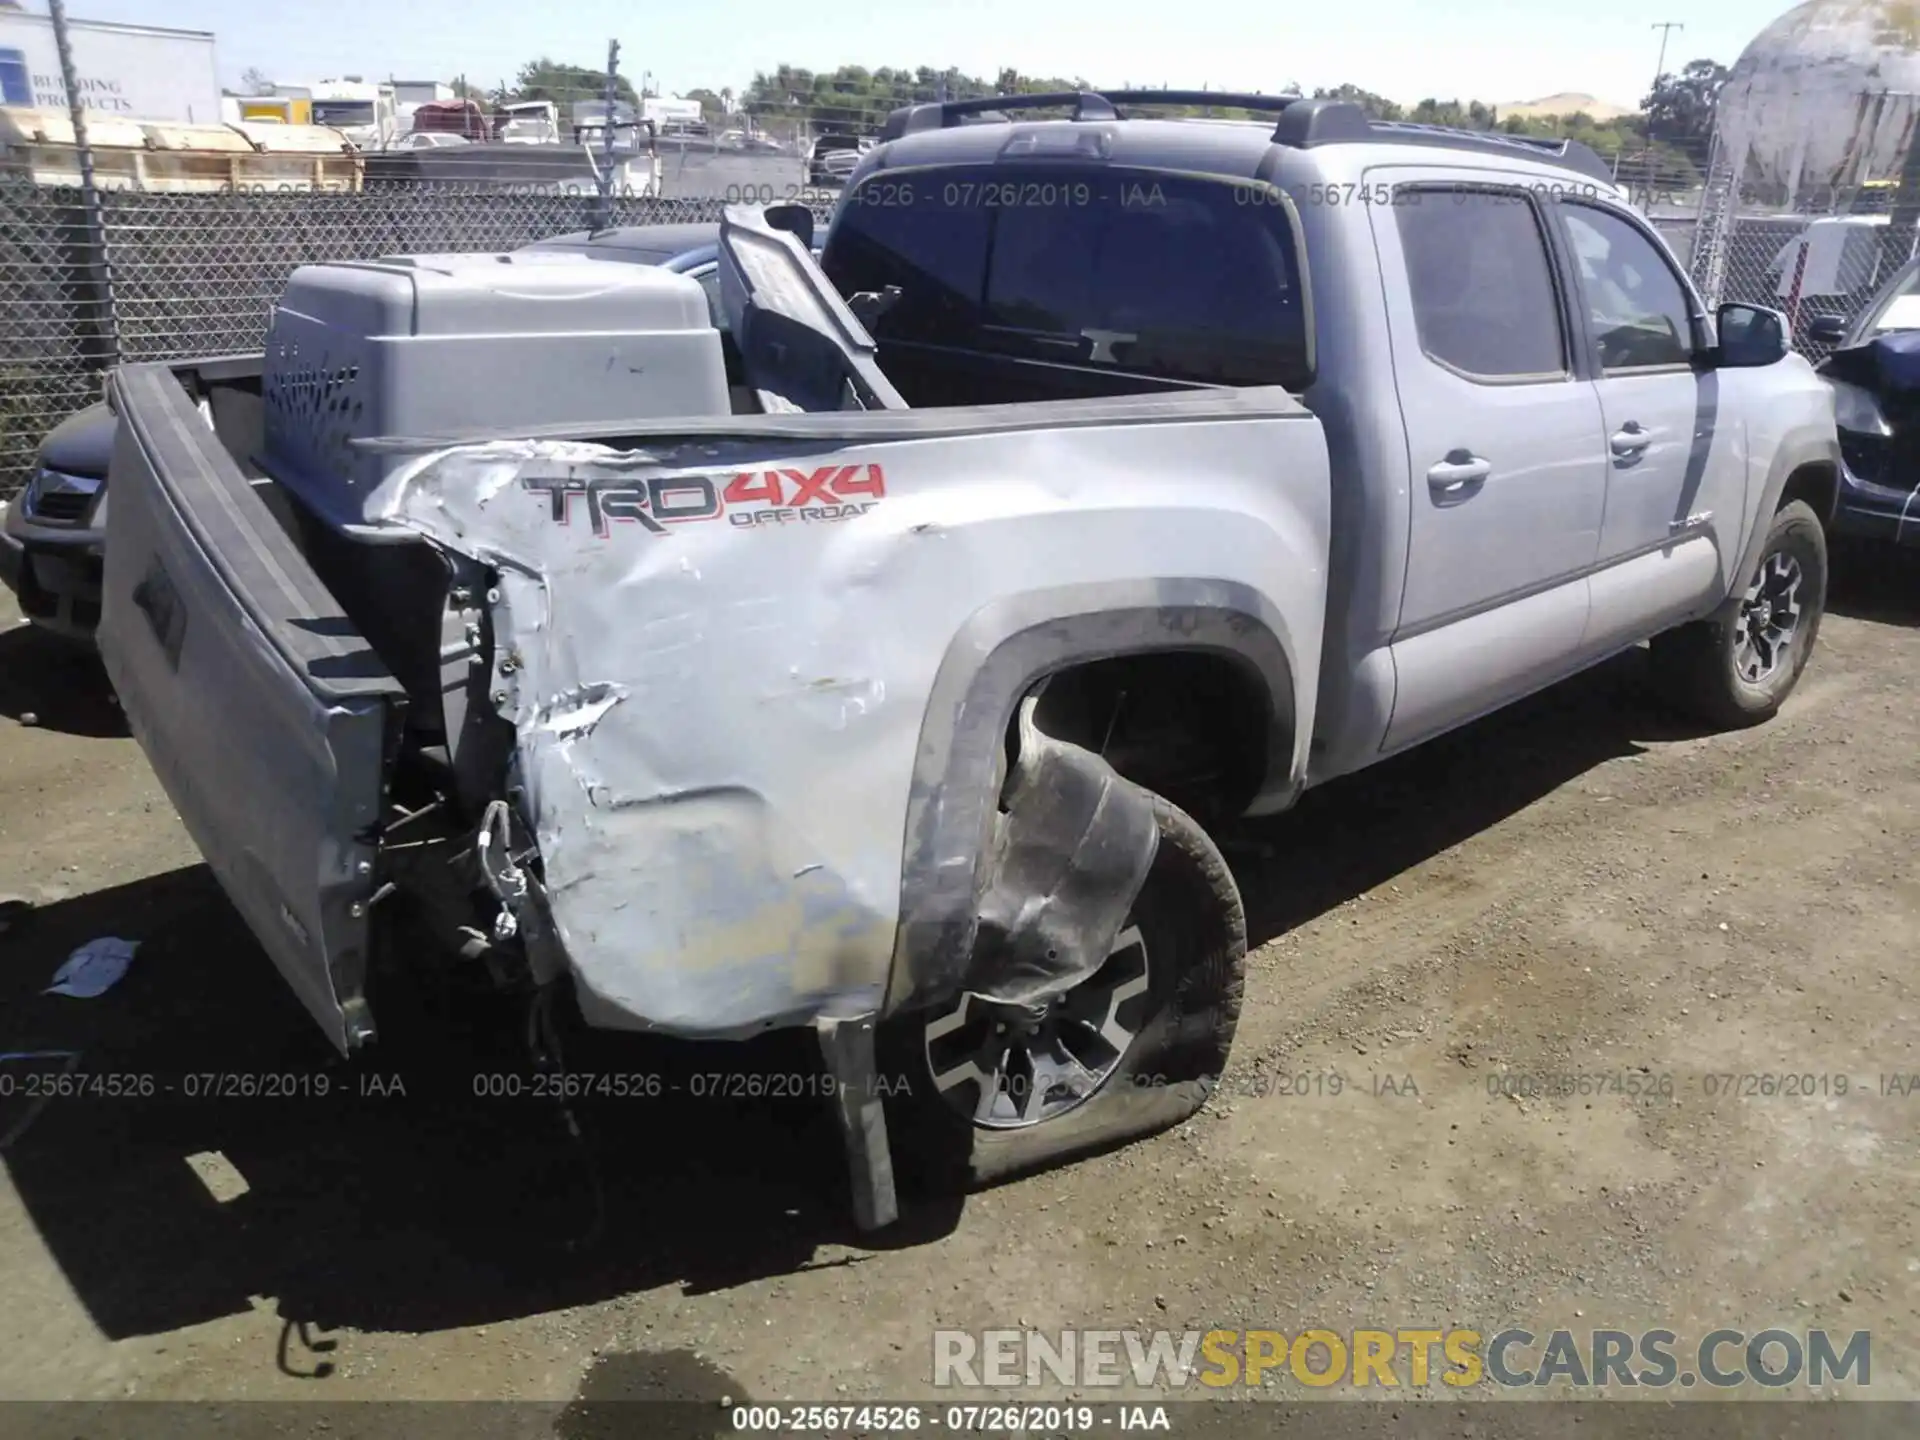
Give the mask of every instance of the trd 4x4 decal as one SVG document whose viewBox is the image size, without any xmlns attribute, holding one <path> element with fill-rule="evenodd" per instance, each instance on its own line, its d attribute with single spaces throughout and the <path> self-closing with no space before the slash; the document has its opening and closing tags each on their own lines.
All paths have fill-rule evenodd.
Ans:
<svg viewBox="0 0 1920 1440">
<path fill-rule="evenodd" d="M 780 468 L 721 475 L 675 475 L 643 480 L 625 477 L 522 476 L 522 489 L 547 498 L 553 523 L 567 526 L 582 507 L 594 536 L 605 538 L 616 523 L 636 523 L 655 534 L 665 534 L 667 525 L 719 519 L 741 528 L 849 519 L 865 513 L 885 497 L 885 480 L 880 464 L 826 466 L 813 469 Z"/>
</svg>

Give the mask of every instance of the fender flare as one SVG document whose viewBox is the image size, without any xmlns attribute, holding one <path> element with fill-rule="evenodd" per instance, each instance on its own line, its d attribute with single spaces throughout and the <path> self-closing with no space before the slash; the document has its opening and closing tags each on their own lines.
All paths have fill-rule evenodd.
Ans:
<svg viewBox="0 0 1920 1440">
<path fill-rule="evenodd" d="M 1773 516 L 1777 511 L 1788 481 L 1793 474 L 1809 465 L 1829 466 L 1835 478 L 1837 497 L 1842 465 L 1840 445 L 1837 434 L 1802 431 L 1792 436 L 1777 449 L 1761 493 L 1759 506 L 1752 515 L 1738 565 L 1732 569 L 1733 584 L 1728 597 L 1742 593 L 1757 568 Z M 1832 509 L 1818 517 L 1824 527 L 1832 522 Z"/>
<path fill-rule="evenodd" d="M 1008 597 L 977 610 L 949 643 L 926 702 L 907 808 L 896 938 L 882 1015 L 934 1004 L 957 993 L 973 950 L 980 892 L 999 785 L 1004 741 L 1020 700 L 1044 677 L 1075 665 L 1130 654 L 1179 650 L 1211 652 L 1244 666 L 1272 698 L 1267 773 L 1259 795 L 1264 802 L 1296 793 L 1303 783 L 1303 748 L 1298 744 L 1295 648 L 1283 619 L 1257 591 L 1239 583 L 1199 579 L 1158 579 L 1069 586 Z"/>
</svg>

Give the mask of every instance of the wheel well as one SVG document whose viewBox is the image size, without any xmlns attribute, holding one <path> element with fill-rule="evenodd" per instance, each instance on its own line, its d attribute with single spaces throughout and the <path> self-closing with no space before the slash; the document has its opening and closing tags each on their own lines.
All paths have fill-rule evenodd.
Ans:
<svg viewBox="0 0 1920 1440">
<path fill-rule="evenodd" d="M 1121 775 L 1167 798 L 1205 826 L 1240 815 L 1256 797 L 1267 775 L 1274 703 L 1263 680 L 1242 662 L 1215 652 L 1173 650 L 1127 655 L 1088 662 L 1052 674 L 1041 682 L 1034 721 L 1045 733 L 1101 754 Z M 1009 735 L 1009 754 L 1017 752 L 1017 722 Z"/>
<path fill-rule="evenodd" d="M 1799 467 L 1788 478 L 1780 496 L 1777 510 L 1796 500 L 1805 500 L 1824 526 L 1832 520 L 1837 502 L 1838 488 L 1838 475 L 1834 466 L 1825 462 L 1813 462 Z"/>
</svg>

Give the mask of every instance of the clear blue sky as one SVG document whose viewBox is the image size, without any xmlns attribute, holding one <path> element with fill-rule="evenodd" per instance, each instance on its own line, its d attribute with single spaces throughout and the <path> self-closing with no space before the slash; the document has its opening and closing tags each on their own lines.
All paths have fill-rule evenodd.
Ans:
<svg viewBox="0 0 1920 1440">
<path fill-rule="evenodd" d="M 1161 0 L 883 0 L 874 4 L 747 0 L 641 5 L 631 0 L 67 0 L 72 17 L 214 31 L 222 82 L 231 85 L 251 66 L 289 84 L 346 73 L 496 84 L 536 55 L 598 67 L 610 37 L 622 41 L 622 70 L 636 77 L 644 68 L 667 94 L 695 86 L 742 88 L 755 73 L 783 62 L 819 70 L 843 64 L 955 67 L 988 77 L 1005 65 L 1032 74 L 1083 75 L 1096 82 L 1277 90 L 1294 80 L 1307 89 L 1349 81 L 1406 103 L 1425 97 L 1510 102 L 1569 90 L 1621 105 L 1636 104 L 1654 73 L 1660 39 L 1652 23 L 1675 20 L 1667 69 L 1704 56 L 1730 65 L 1747 42 L 1788 5 L 1717 0 L 1390 0 L 1300 5 L 1238 0 L 1183 5 Z"/>
</svg>

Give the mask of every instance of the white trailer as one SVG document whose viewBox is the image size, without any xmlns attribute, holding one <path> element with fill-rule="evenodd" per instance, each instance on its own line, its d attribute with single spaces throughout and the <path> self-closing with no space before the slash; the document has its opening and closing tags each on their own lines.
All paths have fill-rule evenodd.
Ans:
<svg viewBox="0 0 1920 1440">
<path fill-rule="evenodd" d="M 322 80 L 309 88 L 313 123 L 339 129 L 360 150 L 383 149 L 395 139 L 399 131 L 399 119 L 393 84 L 384 82 L 368 82 L 356 76 Z"/>
<path fill-rule="evenodd" d="M 640 101 L 640 118 L 653 121 L 657 130 L 663 133 L 690 129 L 703 123 L 704 115 L 700 102 L 672 97 L 647 97 Z"/>
<path fill-rule="evenodd" d="M 448 101 L 457 98 L 452 83 L 440 81 L 396 80 L 391 81 L 396 103 L 404 109 L 424 103 Z"/>
<path fill-rule="evenodd" d="M 213 33 L 72 19 L 68 22 L 80 99 L 86 112 L 108 118 L 214 126 L 222 122 L 221 92 L 217 77 Z M 38 110 L 66 110 L 68 102 L 51 21 L 46 15 L 0 9 L 0 106 Z"/>
</svg>

